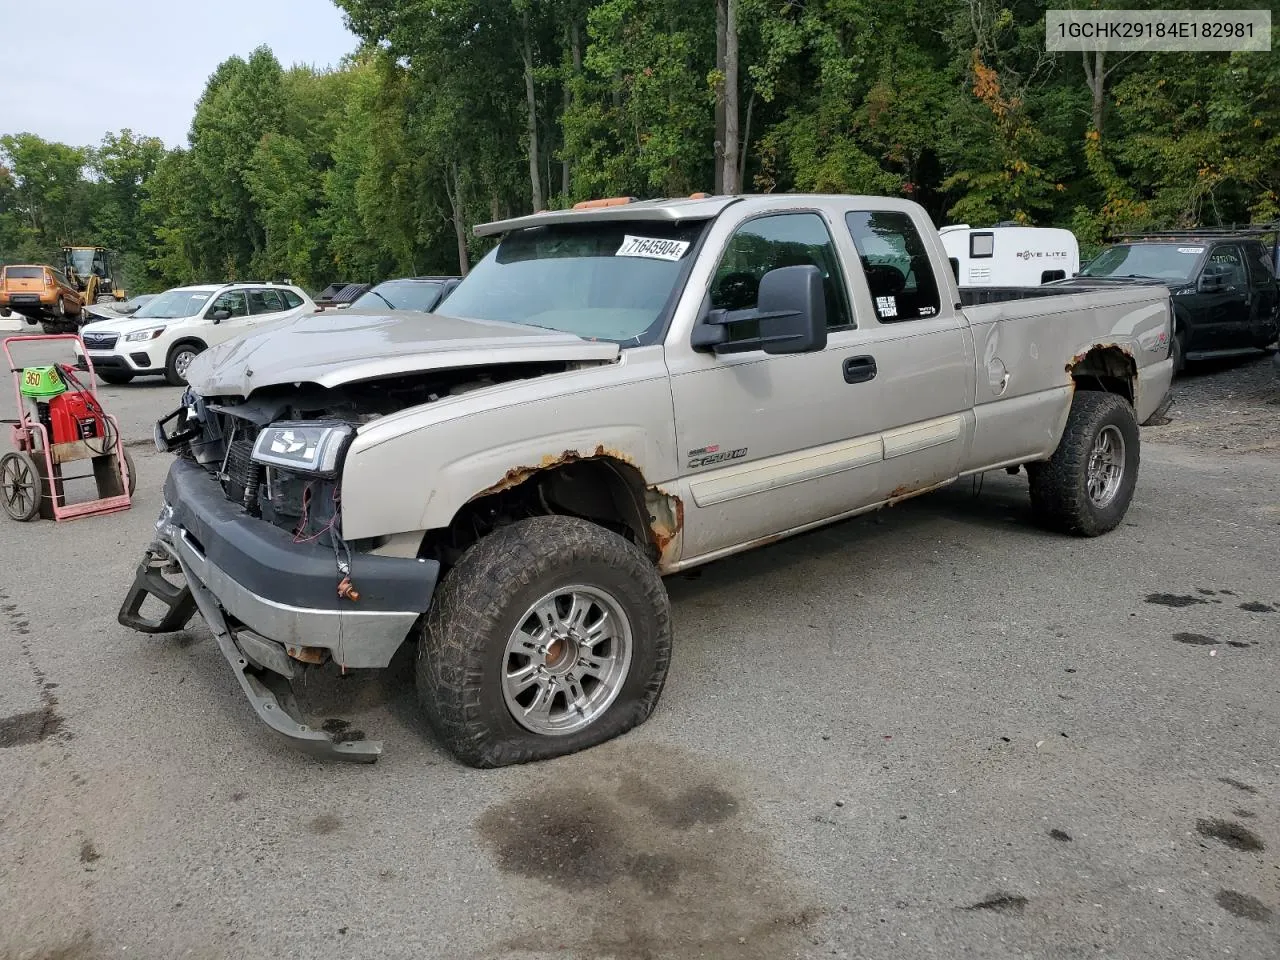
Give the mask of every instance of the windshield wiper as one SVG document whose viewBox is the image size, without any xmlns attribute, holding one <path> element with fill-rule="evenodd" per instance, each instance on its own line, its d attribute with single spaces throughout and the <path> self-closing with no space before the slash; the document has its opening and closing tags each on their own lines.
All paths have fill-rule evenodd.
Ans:
<svg viewBox="0 0 1280 960">
<path fill-rule="evenodd" d="M 391 309 L 398 309 L 393 303 L 380 293 L 375 290 L 370 290 L 369 293 L 377 297 L 381 300 Z"/>
</svg>

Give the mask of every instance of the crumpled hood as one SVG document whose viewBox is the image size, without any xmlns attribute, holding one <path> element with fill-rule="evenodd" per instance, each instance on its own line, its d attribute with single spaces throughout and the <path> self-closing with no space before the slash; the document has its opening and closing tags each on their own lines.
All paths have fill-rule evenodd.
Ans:
<svg viewBox="0 0 1280 960">
<path fill-rule="evenodd" d="M 271 324 L 199 354 L 186 374 L 191 387 L 202 396 L 249 396 L 253 390 L 276 384 L 309 382 L 328 387 L 354 382 L 433 370 L 506 363 L 572 361 L 613 361 L 619 354 L 618 344 L 585 340 L 571 334 L 503 322 L 474 320 L 408 311 L 385 315 L 327 311 Z"/>
</svg>

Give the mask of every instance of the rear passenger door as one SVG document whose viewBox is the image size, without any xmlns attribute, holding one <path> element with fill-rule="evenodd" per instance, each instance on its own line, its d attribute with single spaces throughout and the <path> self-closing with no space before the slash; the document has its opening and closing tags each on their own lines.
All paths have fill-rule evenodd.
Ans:
<svg viewBox="0 0 1280 960">
<path fill-rule="evenodd" d="M 270 288 L 256 288 L 248 290 L 248 299 L 251 325 L 258 327 L 277 320 L 286 319 L 291 316 L 292 312 L 281 290 Z"/>
</svg>

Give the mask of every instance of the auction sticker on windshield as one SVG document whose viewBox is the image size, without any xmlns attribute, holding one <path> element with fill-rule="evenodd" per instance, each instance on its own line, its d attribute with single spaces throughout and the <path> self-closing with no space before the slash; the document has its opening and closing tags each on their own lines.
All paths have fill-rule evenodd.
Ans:
<svg viewBox="0 0 1280 960">
<path fill-rule="evenodd" d="M 650 238 L 625 235 L 623 242 L 615 255 L 620 256 L 637 257 L 675 261 L 679 260 L 690 246 L 690 242 L 657 238 Z"/>
<path fill-rule="evenodd" d="M 1176 251 L 1180 254 L 1198 254 L 1203 252 L 1204 247 L 1179 247 Z"/>
</svg>

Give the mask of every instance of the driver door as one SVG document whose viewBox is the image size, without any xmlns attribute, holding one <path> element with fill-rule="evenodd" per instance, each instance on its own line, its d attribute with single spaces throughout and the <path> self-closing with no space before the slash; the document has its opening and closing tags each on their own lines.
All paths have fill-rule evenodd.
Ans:
<svg viewBox="0 0 1280 960">
<path fill-rule="evenodd" d="M 670 344 L 667 353 L 676 419 L 677 456 L 689 493 L 685 506 L 683 557 L 701 556 L 843 513 L 875 501 L 883 447 L 877 428 L 881 388 L 867 344 L 870 332 L 856 328 L 832 232 L 840 227 L 815 209 L 756 216 L 739 225 L 724 247 L 708 293 L 709 307 L 738 310 L 757 306 L 760 279 L 772 268 L 812 263 L 823 273 L 829 341 L 822 351 L 771 356 L 760 349 L 721 353 L 693 351 L 687 342 Z M 731 329 L 731 339 L 748 339 L 758 334 L 751 321 Z"/>
<path fill-rule="evenodd" d="M 247 332 L 250 326 L 251 318 L 246 292 L 242 290 L 231 290 L 219 294 L 206 310 L 205 317 L 207 328 L 203 331 L 205 339 L 210 346 L 232 339 Z M 215 320 L 215 314 L 223 309 L 231 315 L 221 320 Z"/>
</svg>

